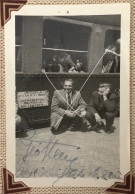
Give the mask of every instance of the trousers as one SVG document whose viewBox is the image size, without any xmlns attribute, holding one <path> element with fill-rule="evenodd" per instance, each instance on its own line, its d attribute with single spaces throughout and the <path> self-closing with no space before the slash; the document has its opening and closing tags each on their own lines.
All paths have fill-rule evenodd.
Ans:
<svg viewBox="0 0 135 194">
<path fill-rule="evenodd" d="M 110 112 L 107 112 L 103 113 L 97 113 L 99 114 L 101 118 L 106 120 L 106 127 L 108 130 L 111 129 L 112 126 L 114 121 L 115 114 Z M 97 124 L 95 117 L 92 113 L 88 112 L 86 114 L 86 119 L 90 122 L 91 126 L 93 126 Z"/>
</svg>

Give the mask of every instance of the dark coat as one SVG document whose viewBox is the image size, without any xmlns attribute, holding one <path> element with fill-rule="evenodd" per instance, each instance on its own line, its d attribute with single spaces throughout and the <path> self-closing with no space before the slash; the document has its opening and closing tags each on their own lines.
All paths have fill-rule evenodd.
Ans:
<svg viewBox="0 0 135 194">
<path fill-rule="evenodd" d="M 114 115 L 117 109 L 117 95 L 113 93 L 109 93 L 107 97 L 107 100 L 104 101 L 102 96 L 98 94 L 98 91 L 94 91 L 92 94 L 92 96 L 90 100 L 90 102 L 87 108 L 87 112 L 90 112 L 92 114 L 98 113 L 105 114 L 107 112 L 114 113 Z"/>
</svg>

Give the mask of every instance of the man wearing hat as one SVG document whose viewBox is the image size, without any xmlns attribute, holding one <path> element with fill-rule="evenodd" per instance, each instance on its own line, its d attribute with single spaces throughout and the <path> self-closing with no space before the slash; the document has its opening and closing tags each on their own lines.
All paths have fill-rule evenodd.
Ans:
<svg viewBox="0 0 135 194">
<path fill-rule="evenodd" d="M 104 118 L 106 121 L 106 127 L 105 129 L 106 133 L 111 133 L 111 128 L 113 124 L 114 120 L 115 115 L 116 117 L 117 103 L 117 95 L 113 93 L 110 92 L 111 85 L 107 83 L 100 83 L 99 86 L 98 91 L 94 91 L 90 100 L 90 102 L 87 108 L 86 115 L 85 114 L 86 119 L 90 122 L 91 125 L 97 129 L 100 129 L 100 126 L 103 126 L 102 118 Z"/>
</svg>

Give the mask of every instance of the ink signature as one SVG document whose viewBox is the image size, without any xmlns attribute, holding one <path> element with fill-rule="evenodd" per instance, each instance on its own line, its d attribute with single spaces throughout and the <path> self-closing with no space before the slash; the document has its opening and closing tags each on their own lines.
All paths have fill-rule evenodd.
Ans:
<svg viewBox="0 0 135 194">
<path fill-rule="evenodd" d="M 27 150 L 26 153 L 23 158 L 24 163 L 26 162 L 28 157 L 39 157 L 41 158 L 41 162 L 45 162 L 44 163 L 49 159 L 62 160 L 68 162 L 72 162 L 78 159 L 79 158 L 68 158 L 70 157 L 59 149 L 56 148 L 57 145 L 72 147 L 76 149 L 81 149 L 79 148 L 81 147 L 68 144 L 60 143 L 59 140 L 56 140 L 56 136 L 52 135 L 49 140 L 50 141 L 40 141 L 34 140 L 31 138 L 29 139 L 22 139 L 22 143 L 26 146 L 27 146 Z M 34 145 L 36 142 L 36 146 Z M 32 138 L 33 136 L 34 136 L 33 134 Z M 38 149 L 37 147 L 38 145 Z"/>
<path fill-rule="evenodd" d="M 25 146 L 26 150 L 25 154 L 18 164 L 17 165 L 17 176 L 19 173 L 19 176 L 28 178 L 33 177 L 56 177 L 56 179 L 53 183 L 52 186 L 54 186 L 58 181 L 64 177 L 69 177 L 75 179 L 79 177 L 83 178 L 90 177 L 97 179 L 101 178 L 105 180 L 111 179 L 112 178 L 119 179 L 121 175 L 122 174 L 118 171 L 114 173 L 108 170 L 104 169 L 100 166 L 92 171 L 88 171 L 90 170 L 84 168 L 80 169 L 76 168 L 78 161 L 79 163 L 79 159 L 80 158 L 71 156 L 62 150 L 63 146 L 65 146 L 68 148 L 72 147 L 72 149 L 80 150 L 82 148 L 81 147 L 74 145 L 62 143 L 57 139 L 55 135 L 52 135 L 48 141 L 42 140 L 37 142 L 36 137 L 35 139 L 36 134 L 34 130 L 33 133 L 30 138 L 25 138 L 21 139 L 21 143 Z M 54 171 L 53 169 L 48 169 L 46 168 L 46 164 L 52 161 L 52 160 L 57 163 L 62 162 L 64 163 L 65 168 L 62 168 L 58 167 L 58 169 Z M 42 165 L 37 167 L 31 169 L 31 166 L 32 160 L 38 160 L 38 164 Z"/>
</svg>

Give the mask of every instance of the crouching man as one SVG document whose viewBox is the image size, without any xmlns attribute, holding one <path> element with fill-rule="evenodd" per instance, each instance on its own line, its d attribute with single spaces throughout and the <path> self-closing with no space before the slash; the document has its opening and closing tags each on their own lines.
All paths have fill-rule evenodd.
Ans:
<svg viewBox="0 0 135 194">
<path fill-rule="evenodd" d="M 74 84 L 72 79 L 66 79 L 64 82 L 62 90 L 57 90 L 55 91 L 52 99 L 51 112 L 51 122 L 52 132 L 63 128 L 64 127 L 66 129 L 71 130 L 74 128 L 78 128 L 78 130 L 81 126 L 82 121 L 84 117 L 83 112 L 85 115 L 85 111 L 86 105 L 84 101 L 81 96 L 80 92 L 75 91 L 74 88 Z"/>
<path fill-rule="evenodd" d="M 90 102 L 87 108 L 86 115 L 85 114 L 86 119 L 90 122 L 93 127 L 96 126 L 96 130 L 100 129 L 101 126 L 103 126 L 102 118 L 104 118 L 106 121 L 106 125 L 105 129 L 106 133 L 110 133 L 113 131 L 111 131 L 114 120 L 115 115 L 116 117 L 117 103 L 117 98 L 116 94 L 110 92 L 111 85 L 107 83 L 100 83 L 99 86 L 98 91 L 94 91 L 90 100 Z"/>
</svg>

